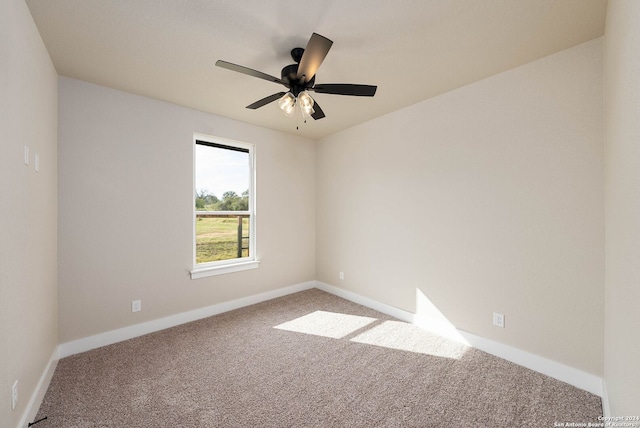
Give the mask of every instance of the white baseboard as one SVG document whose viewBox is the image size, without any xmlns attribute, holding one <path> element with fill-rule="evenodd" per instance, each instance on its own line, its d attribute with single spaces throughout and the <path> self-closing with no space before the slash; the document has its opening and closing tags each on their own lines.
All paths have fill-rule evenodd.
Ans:
<svg viewBox="0 0 640 428">
<path fill-rule="evenodd" d="M 406 322 L 413 323 L 414 321 L 414 314 L 403 310 L 377 301 L 347 290 L 319 281 L 315 281 L 315 287 L 321 290 L 345 299 L 381 312 Z"/>
<path fill-rule="evenodd" d="M 607 389 L 605 380 L 603 378 L 602 383 L 602 394 L 601 396 L 602 400 L 603 416 L 607 418 L 612 416 L 610 410 L 608 395 Z"/>
<path fill-rule="evenodd" d="M 494 341 L 460 330 L 460 334 L 466 339 L 469 344 L 475 348 L 556 379 L 584 390 L 601 397 L 602 395 L 602 378 L 586 372 L 517 348 Z"/>
<path fill-rule="evenodd" d="M 21 418 L 19 423 L 18 428 L 26 428 L 29 422 L 34 420 L 45 395 L 56 368 L 59 357 L 59 347 L 56 347 L 47 364 L 41 376 Z"/>
<path fill-rule="evenodd" d="M 62 358 L 143 335 L 222 313 L 276 298 L 315 287 L 315 281 L 310 281 L 246 297 L 201 308 L 118 329 L 80 339 L 59 345 L 59 358 Z"/>
<path fill-rule="evenodd" d="M 431 324 L 425 321 L 415 314 L 374 300 L 344 289 L 318 281 L 316 281 L 316 288 L 370 308 L 426 329 L 438 334 L 463 342 L 475 348 L 569 384 L 597 395 L 603 397 L 603 382 L 602 378 L 552 360 L 488 339 L 460 330 L 449 331 L 439 324 L 436 328 L 430 328 Z"/>
</svg>

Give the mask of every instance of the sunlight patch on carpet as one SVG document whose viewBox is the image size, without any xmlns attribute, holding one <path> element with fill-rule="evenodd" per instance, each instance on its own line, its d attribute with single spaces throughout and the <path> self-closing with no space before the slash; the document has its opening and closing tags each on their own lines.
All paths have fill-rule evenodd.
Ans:
<svg viewBox="0 0 640 428">
<path fill-rule="evenodd" d="M 403 322 L 389 320 L 366 331 L 351 339 L 354 342 L 379 346 L 387 348 L 412 352 L 447 358 L 460 359 L 465 353 L 469 347 L 465 345 L 431 333 L 420 328 L 414 325 Z"/>
<path fill-rule="evenodd" d="M 338 339 L 342 338 L 376 321 L 378 319 L 368 317 L 329 312 L 319 310 L 309 314 L 273 327 L 278 329 Z"/>
</svg>

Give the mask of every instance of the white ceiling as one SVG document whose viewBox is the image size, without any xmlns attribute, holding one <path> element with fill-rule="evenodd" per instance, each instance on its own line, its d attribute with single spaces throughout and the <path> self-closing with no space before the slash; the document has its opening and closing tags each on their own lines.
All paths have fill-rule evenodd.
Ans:
<svg viewBox="0 0 640 428">
<path fill-rule="evenodd" d="M 58 74 L 177 104 L 235 119 L 316 139 L 603 35 L 607 0 L 314 0 L 26 0 Z M 334 44 L 317 74 L 316 83 L 354 83 L 379 85 L 374 98 L 314 94 L 327 117 L 317 121 L 310 120 L 296 131 L 296 119 L 285 117 L 274 102 L 257 110 L 247 110 L 246 105 L 284 89 L 280 85 L 213 66 L 217 60 L 222 59 L 279 77 L 281 68 L 293 62 L 289 53 L 292 48 L 305 46 L 313 31 L 333 40 Z"/>
</svg>

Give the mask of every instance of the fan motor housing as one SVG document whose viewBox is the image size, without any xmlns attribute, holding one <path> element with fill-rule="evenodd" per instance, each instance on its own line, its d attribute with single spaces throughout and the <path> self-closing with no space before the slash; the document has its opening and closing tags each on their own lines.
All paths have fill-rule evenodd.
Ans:
<svg viewBox="0 0 640 428">
<path fill-rule="evenodd" d="M 315 81 L 315 75 L 308 81 L 302 84 L 301 84 L 299 79 L 297 77 L 298 68 L 299 64 L 291 64 L 284 67 L 281 72 L 281 79 L 288 84 L 290 88 L 292 93 L 297 97 L 299 93 L 310 87 L 312 87 Z"/>
<path fill-rule="evenodd" d="M 296 80 L 297 78 L 298 64 L 291 64 L 284 67 L 281 72 L 281 79 L 285 81 L 286 82 L 292 82 Z"/>
</svg>

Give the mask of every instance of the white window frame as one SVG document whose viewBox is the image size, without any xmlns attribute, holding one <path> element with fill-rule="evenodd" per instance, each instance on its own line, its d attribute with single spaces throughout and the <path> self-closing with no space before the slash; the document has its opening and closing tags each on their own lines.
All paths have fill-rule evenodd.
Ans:
<svg viewBox="0 0 640 428">
<path fill-rule="evenodd" d="M 192 268 L 190 272 L 191 279 L 196 279 L 216 275 L 224 274 L 258 268 L 260 262 L 257 258 L 256 245 L 256 217 L 255 200 L 256 176 L 255 145 L 238 141 L 196 133 L 193 133 L 193 176 L 192 195 L 195 195 L 196 189 L 195 169 L 196 163 L 196 146 L 198 141 L 207 142 L 220 145 L 241 148 L 249 151 L 250 170 L 248 211 L 238 211 L 233 213 L 249 215 L 249 256 L 247 257 L 229 259 L 203 263 L 196 263 L 196 210 L 194 201 L 192 198 L 192 219 L 193 223 L 192 232 L 192 248 L 193 252 L 192 263 Z"/>
</svg>

